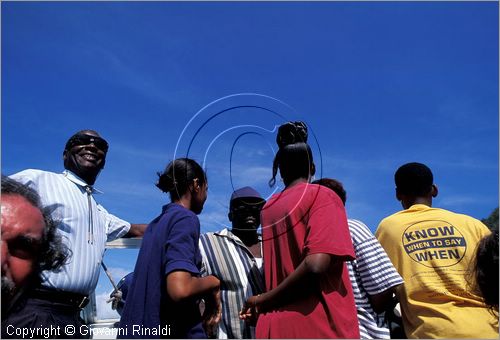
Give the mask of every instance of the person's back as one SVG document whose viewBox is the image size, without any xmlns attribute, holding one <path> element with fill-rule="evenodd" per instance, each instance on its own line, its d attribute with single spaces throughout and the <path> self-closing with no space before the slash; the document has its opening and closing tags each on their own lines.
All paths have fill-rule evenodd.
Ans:
<svg viewBox="0 0 500 340">
<path fill-rule="evenodd" d="M 353 253 L 352 245 L 348 229 L 343 227 L 347 222 L 342 202 L 331 190 L 313 184 L 301 183 L 272 197 L 263 209 L 262 213 L 264 262 L 265 272 L 272 276 L 265 276 L 267 290 L 274 289 L 288 277 L 299 265 L 305 256 L 316 253 L 322 250 L 340 257 L 350 257 Z M 355 304 L 346 263 L 338 260 L 320 280 L 321 289 L 314 294 L 297 299 L 275 312 L 269 312 L 265 316 L 260 316 L 259 323 L 266 326 L 269 338 L 280 337 L 349 338 L 358 338 L 359 332 Z M 337 235 L 334 237 L 325 237 L 333 234 Z"/>
<path fill-rule="evenodd" d="M 262 211 L 264 277 L 267 291 L 259 295 L 248 298 L 240 313 L 240 318 L 251 321 L 257 317 L 256 338 L 359 338 L 359 330 L 353 294 L 345 261 L 354 259 L 354 251 L 348 228 L 345 210 L 338 196 L 329 189 L 309 183 L 315 172 L 312 150 L 307 143 L 307 126 L 302 122 L 289 122 L 279 127 L 277 137 L 278 150 L 273 161 L 273 176 L 270 182 L 271 187 L 275 184 L 278 168 L 286 189 L 271 198 Z"/>
<path fill-rule="evenodd" d="M 431 199 L 427 201 L 408 194 L 400 189 L 398 196 L 405 209 L 382 220 L 376 232 L 377 237 L 406 283 L 398 291 L 406 335 L 410 338 L 498 338 L 498 331 L 495 320 L 483 303 L 481 298 L 471 293 L 466 281 L 466 275 L 471 267 L 475 249 L 480 239 L 489 233 L 488 228 L 479 221 L 471 217 L 446 210 L 431 207 Z M 432 197 L 437 196 L 437 187 L 432 184 Z M 432 183 L 432 173 L 429 178 Z M 430 172 L 426 166 L 424 170 Z"/>
</svg>

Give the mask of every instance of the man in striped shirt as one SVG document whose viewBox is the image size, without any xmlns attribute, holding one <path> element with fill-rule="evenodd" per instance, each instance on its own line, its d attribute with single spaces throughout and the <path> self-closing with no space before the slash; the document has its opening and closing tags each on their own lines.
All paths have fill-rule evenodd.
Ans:
<svg viewBox="0 0 500 340">
<path fill-rule="evenodd" d="M 260 224 L 260 213 L 265 201 L 256 190 L 250 187 L 244 187 L 233 192 L 230 202 L 230 209 L 228 217 L 232 224 L 232 230 L 224 229 L 218 232 L 202 234 L 200 238 L 200 248 L 203 260 L 202 275 L 215 275 L 221 282 L 222 319 L 218 326 L 217 332 L 211 336 L 221 339 L 228 338 L 255 338 L 255 328 L 239 318 L 239 313 L 248 297 L 262 293 L 264 289 L 264 284 L 262 270 L 262 263 L 261 240 L 257 230 Z"/>
<path fill-rule="evenodd" d="M 63 331 L 66 326 L 74 326 L 76 334 L 67 334 L 62 331 L 54 336 L 62 338 L 88 336 L 79 313 L 88 301 L 88 296 L 96 287 L 106 242 L 124 236 L 141 236 L 147 226 L 143 224 L 131 224 L 109 213 L 96 201 L 94 195 L 101 193 L 93 187 L 99 173 L 104 167 L 109 144 L 94 130 L 82 130 L 73 135 L 67 142 L 63 154 L 65 171 L 61 173 L 30 169 L 19 172 L 10 177 L 34 189 L 40 195 L 42 204 L 52 211 L 51 217 L 59 222 L 56 230 L 72 253 L 71 260 L 57 272 L 42 271 L 42 284 L 30 292 L 28 302 L 21 308 L 13 312 L 9 320 L 18 327 L 29 327 L 33 326 L 41 328 L 60 327 Z"/>
<path fill-rule="evenodd" d="M 384 312 L 389 306 L 396 288 L 404 282 L 384 250 L 366 225 L 359 220 L 348 219 L 348 224 L 356 256 L 355 260 L 347 263 L 354 294 L 361 339 L 390 339 L 390 331 L 384 319 L 379 314 Z M 341 183 L 333 179 L 324 178 L 314 182 L 327 187 L 336 192 L 345 205 L 346 199 L 346 193 Z"/>
</svg>

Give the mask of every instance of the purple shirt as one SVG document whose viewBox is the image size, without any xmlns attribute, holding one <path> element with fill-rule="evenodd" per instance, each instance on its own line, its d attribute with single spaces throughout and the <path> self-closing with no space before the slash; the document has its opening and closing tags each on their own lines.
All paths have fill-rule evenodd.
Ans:
<svg viewBox="0 0 500 340">
<path fill-rule="evenodd" d="M 150 223 L 144 235 L 134 271 L 134 276 L 127 297 L 120 324 L 121 333 L 117 338 L 207 338 L 202 326 L 197 300 L 189 300 L 183 303 L 175 303 L 168 297 L 166 289 L 166 276 L 170 273 L 176 271 L 186 271 L 199 277 L 202 259 L 198 245 L 200 230 L 200 224 L 197 216 L 191 211 L 175 203 L 171 203 L 163 207 L 162 214 Z M 162 330 L 167 330 L 169 334 L 154 334 L 153 328 L 158 329 L 158 325 Z M 139 330 L 152 331 L 148 333 L 144 333 Z"/>
</svg>

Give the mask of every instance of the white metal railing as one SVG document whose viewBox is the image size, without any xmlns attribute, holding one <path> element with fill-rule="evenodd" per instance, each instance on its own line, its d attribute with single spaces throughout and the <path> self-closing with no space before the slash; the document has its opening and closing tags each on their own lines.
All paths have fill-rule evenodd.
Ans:
<svg viewBox="0 0 500 340">
<path fill-rule="evenodd" d="M 94 338 L 98 338 L 102 339 L 109 338 L 113 338 L 117 335 L 111 337 L 107 336 L 106 332 L 99 332 L 98 328 L 113 328 L 114 324 L 119 321 L 119 318 L 113 319 L 99 319 L 97 315 L 97 304 L 95 291 L 89 295 L 89 302 L 87 306 L 82 310 L 81 316 L 87 325 L 92 329 L 97 329 L 93 332 Z M 142 242 L 142 238 L 121 238 L 116 240 L 106 243 L 106 249 L 136 249 L 140 248 Z"/>
</svg>

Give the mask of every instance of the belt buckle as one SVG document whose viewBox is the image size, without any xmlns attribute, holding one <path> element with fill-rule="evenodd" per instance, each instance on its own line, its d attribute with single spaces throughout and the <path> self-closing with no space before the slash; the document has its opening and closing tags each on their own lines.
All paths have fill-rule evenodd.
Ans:
<svg viewBox="0 0 500 340">
<path fill-rule="evenodd" d="M 88 303 L 89 302 L 89 298 L 86 296 L 84 296 L 78 306 L 78 308 L 83 309 Z"/>
</svg>

